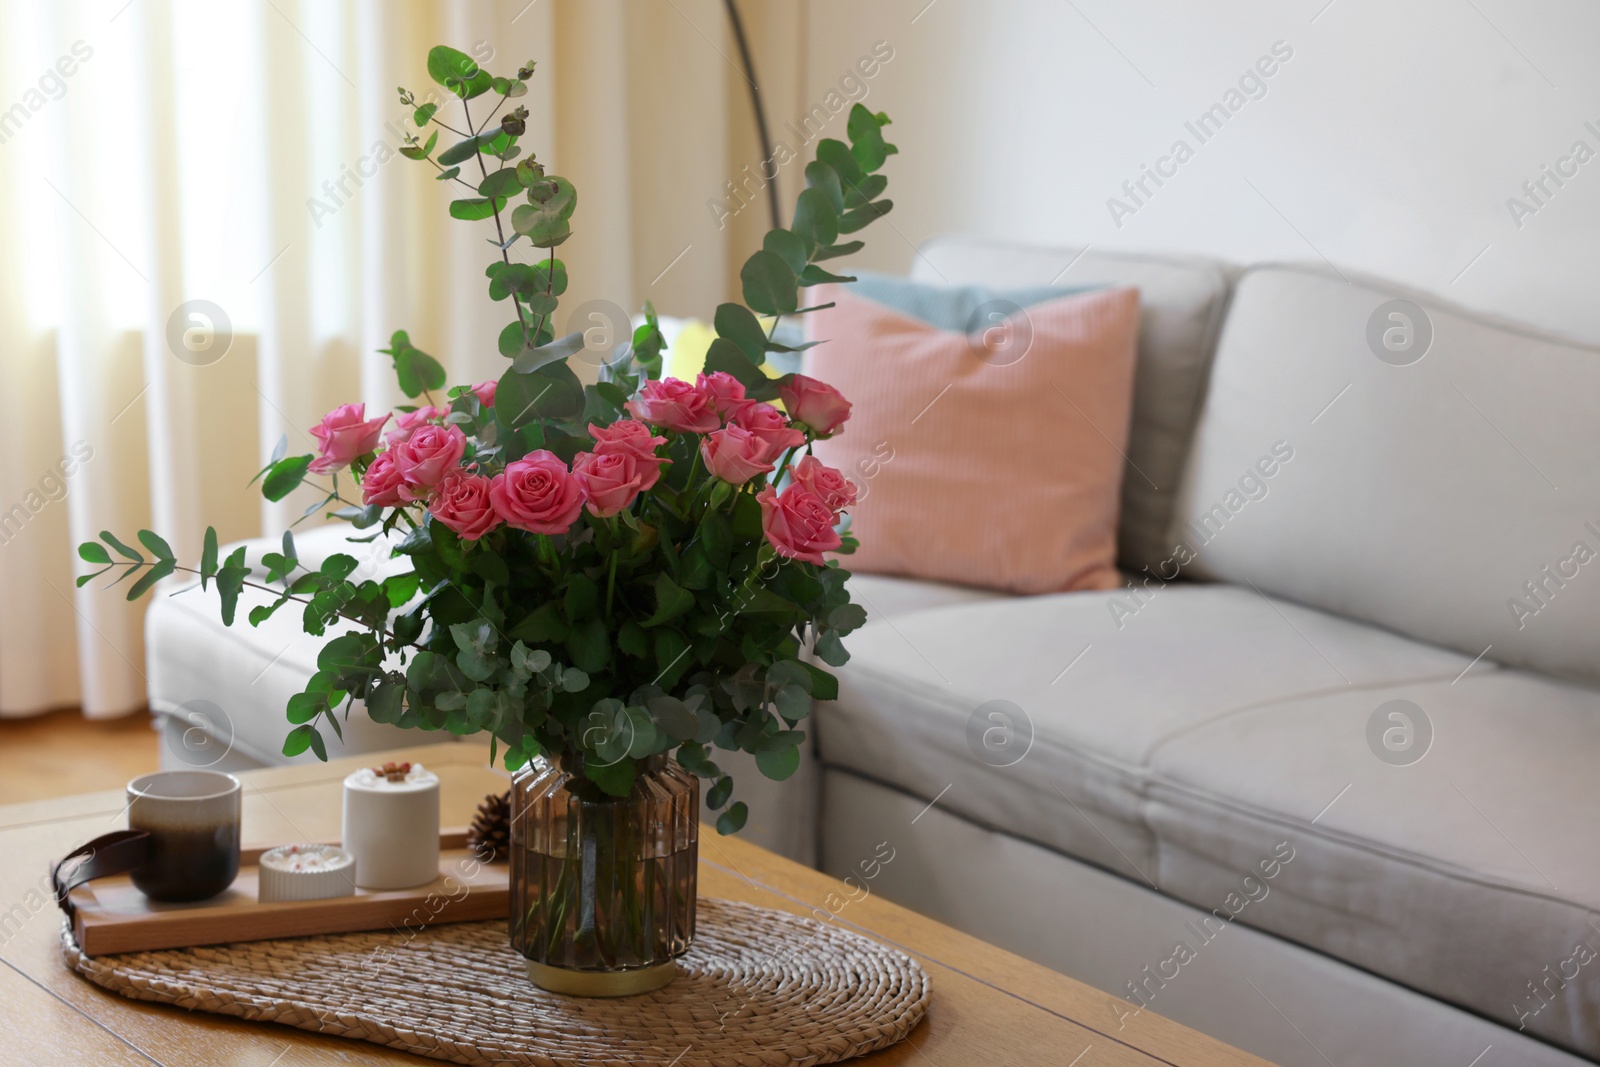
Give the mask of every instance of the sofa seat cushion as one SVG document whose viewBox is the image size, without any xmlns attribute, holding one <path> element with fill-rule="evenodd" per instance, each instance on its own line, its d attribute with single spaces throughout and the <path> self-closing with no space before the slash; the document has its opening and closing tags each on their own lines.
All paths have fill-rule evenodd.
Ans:
<svg viewBox="0 0 1600 1067">
<path fill-rule="evenodd" d="M 1459 680 L 1421 681 L 1370 692 L 1342 690 L 1237 712 L 1157 752 L 1145 812 L 1151 831 L 1160 842 L 1163 885 L 1194 903 L 1217 901 L 1248 863 L 1253 842 L 1276 833 L 1299 852 L 1279 896 L 1254 919 L 1264 928 L 1592 1058 L 1600 1058 L 1600 859 L 1592 831 L 1600 797 L 1593 761 L 1600 750 L 1600 691 L 1517 670 L 1486 670 L 1481 663 Z M 1427 723 L 1432 746 L 1418 762 L 1397 765 L 1374 757 L 1366 731 L 1376 707 L 1391 700 L 1410 702 L 1404 714 Z M 1324 811 L 1312 826 L 1296 816 Z M 1219 774 L 1229 764 L 1246 773 Z"/>
<path fill-rule="evenodd" d="M 228 756 L 227 766 L 263 766 L 317 760 L 311 751 L 291 759 L 281 754 L 284 739 L 291 726 L 284 715 L 287 701 L 315 672 L 317 654 L 329 638 L 304 634 L 301 613 L 290 603 L 256 628 L 247 621 L 250 608 L 272 601 L 268 594 L 248 588 L 241 592 L 233 627 L 222 625 L 216 588 L 190 587 L 174 596 L 154 597 L 146 619 L 147 673 L 152 711 L 159 716 L 172 716 L 210 734 L 209 742 L 192 745 L 193 759 L 208 764 Z M 406 568 L 408 561 L 391 559 L 389 542 L 349 543 L 346 538 L 363 534 L 342 524 L 311 529 L 295 537 L 297 555 L 310 568 L 336 552 L 353 556 L 360 562 L 351 580 L 382 577 Z M 343 742 L 324 731 L 330 758 L 448 739 L 448 735 L 425 735 L 370 721 L 359 701 L 343 722 Z M 259 568 L 261 554 L 279 549 L 277 540 L 262 539 L 243 542 L 251 564 Z M 188 750 L 171 742 L 165 747 L 171 762 L 191 762 Z M 236 546 L 224 547 L 223 557 Z"/>
<path fill-rule="evenodd" d="M 870 619 L 894 618 L 931 608 L 1007 599 L 1006 595 L 995 591 L 902 577 L 852 572 L 847 584 L 852 599 L 866 610 Z M 841 562 L 848 570 L 849 560 L 846 556 Z"/>
<path fill-rule="evenodd" d="M 1585 933 L 1584 909 L 1600 907 L 1600 852 L 1587 842 L 1600 787 L 1582 763 L 1600 749 L 1600 693 L 1512 671 L 1237 587 L 1175 583 L 1140 596 L 1076 593 L 934 608 L 868 624 L 852 637 L 838 702 L 818 708 L 822 761 L 898 788 L 978 823 L 1094 863 L 1206 909 L 1215 909 L 1517 1027 L 1512 1005 L 1538 1006 L 1524 985 L 1567 967 L 1579 940 L 1600 946 L 1600 926 Z M 1600 960 L 1549 995 L 1567 1000 L 1528 1017 L 1528 1029 L 1593 1055 Z M 1411 700 L 1432 722 L 1432 751 L 1408 766 L 1369 740 L 1369 720 L 1388 700 Z M 1274 880 L 1263 883 L 1261 865 L 1276 860 Z M 1271 894 L 1249 904 L 1264 883 Z"/>
</svg>

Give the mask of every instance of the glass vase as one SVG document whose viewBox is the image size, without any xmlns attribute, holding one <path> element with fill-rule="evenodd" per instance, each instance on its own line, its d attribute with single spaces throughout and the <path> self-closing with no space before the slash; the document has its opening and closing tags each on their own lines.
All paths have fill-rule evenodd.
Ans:
<svg viewBox="0 0 1600 1067">
<path fill-rule="evenodd" d="M 565 757 L 560 763 L 537 757 L 514 777 L 511 792 L 510 935 L 512 946 L 526 958 L 530 980 L 543 989 L 578 996 L 626 996 L 665 986 L 676 973 L 675 959 L 688 950 L 695 933 L 699 780 L 662 754 L 643 760 L 629 795 L 619 798 L 605 794 L 582 774 L 581 757 Z"/>
</svg>

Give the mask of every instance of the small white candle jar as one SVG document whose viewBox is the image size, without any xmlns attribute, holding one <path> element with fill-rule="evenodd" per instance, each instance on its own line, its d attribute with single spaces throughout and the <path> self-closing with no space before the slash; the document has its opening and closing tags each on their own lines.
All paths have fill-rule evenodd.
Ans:
<svg viewBox="0 0 1600 1067">
<path fill-rule="evenodd" d="M 439 879 L 439 835 L 440 829 L 439 778 L 419 764 L 388 764 L 382 768 L 364 768 L 345 777 L 343 792 L 343 847 L 354 857 L 356 886 L 370 890 L 403 889 L 427 884 Z"/>
<path fill-rule="evenodd" d="M 258 860 L 258 901 L 262 903 L 319 900 L 353 895 L 355 890 L 353 857 L 343 848 L 314 843 L 283 846 L 266 851 Z"/>
</svg>

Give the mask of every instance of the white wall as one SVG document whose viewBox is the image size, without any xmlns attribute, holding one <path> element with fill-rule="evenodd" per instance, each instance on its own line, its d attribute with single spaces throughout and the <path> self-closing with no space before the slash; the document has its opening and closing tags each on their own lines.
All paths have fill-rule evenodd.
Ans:
<svg viewBox="0 0 1600 1067">
<path fill-rule="evenodd" d="M 917 241 L 947 231 L 1106 248 L 1197 251 L 1240 261 L 1325 259 L 1589 340 L 1600 342 L 1600 75 L 1593 58 L 1600 41 L 1600 4 L 1590 0 L 1266 0 L 933 0 L 809 0 L 802 99 L 813 104 L 880 38 L 894 46 L 894 59 L 869 84 L 868 106 L 890 112 L 901 155 L 888 169 L 896 211 L 872 229 L 859 266 L 905 270 Z M 1185 128 L 1279 40 L 1294 52 L 1213 139 L 1202 144 Z M 1597 155 L 1518 228 L 1506 201 L 1581 140 Z M 1196 153 L 1118 227 L 1106 202 L 1153 164 L 1182 137 Z"/>
</svg>

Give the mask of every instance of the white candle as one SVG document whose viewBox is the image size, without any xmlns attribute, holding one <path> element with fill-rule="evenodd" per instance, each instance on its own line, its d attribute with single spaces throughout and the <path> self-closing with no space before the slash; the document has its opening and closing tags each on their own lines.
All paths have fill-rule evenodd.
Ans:
<svg viewBox="0 0 1600 1067">
<path fill-rule="evenodd" d="M 353 895 L 355 890 L 353 857 L 343 848 L 320 844 L 303 844 L 274 848 L 261 856 L 258 866 L 258 900 L 263 903 L 281 901 L 314 900 Z"/>
<path fill-rule="evenodd" d="M 343 847 L 354 857 L 356 885 L 364 889 L 378 890 L 407 888 L 428 884 L 439 878 L 439 840 L 440 818 L 438 776 L 418 764 L 390 765 L 380 769 L 364 768 L 346 777 L 343 792 Z"/>
</svg>

